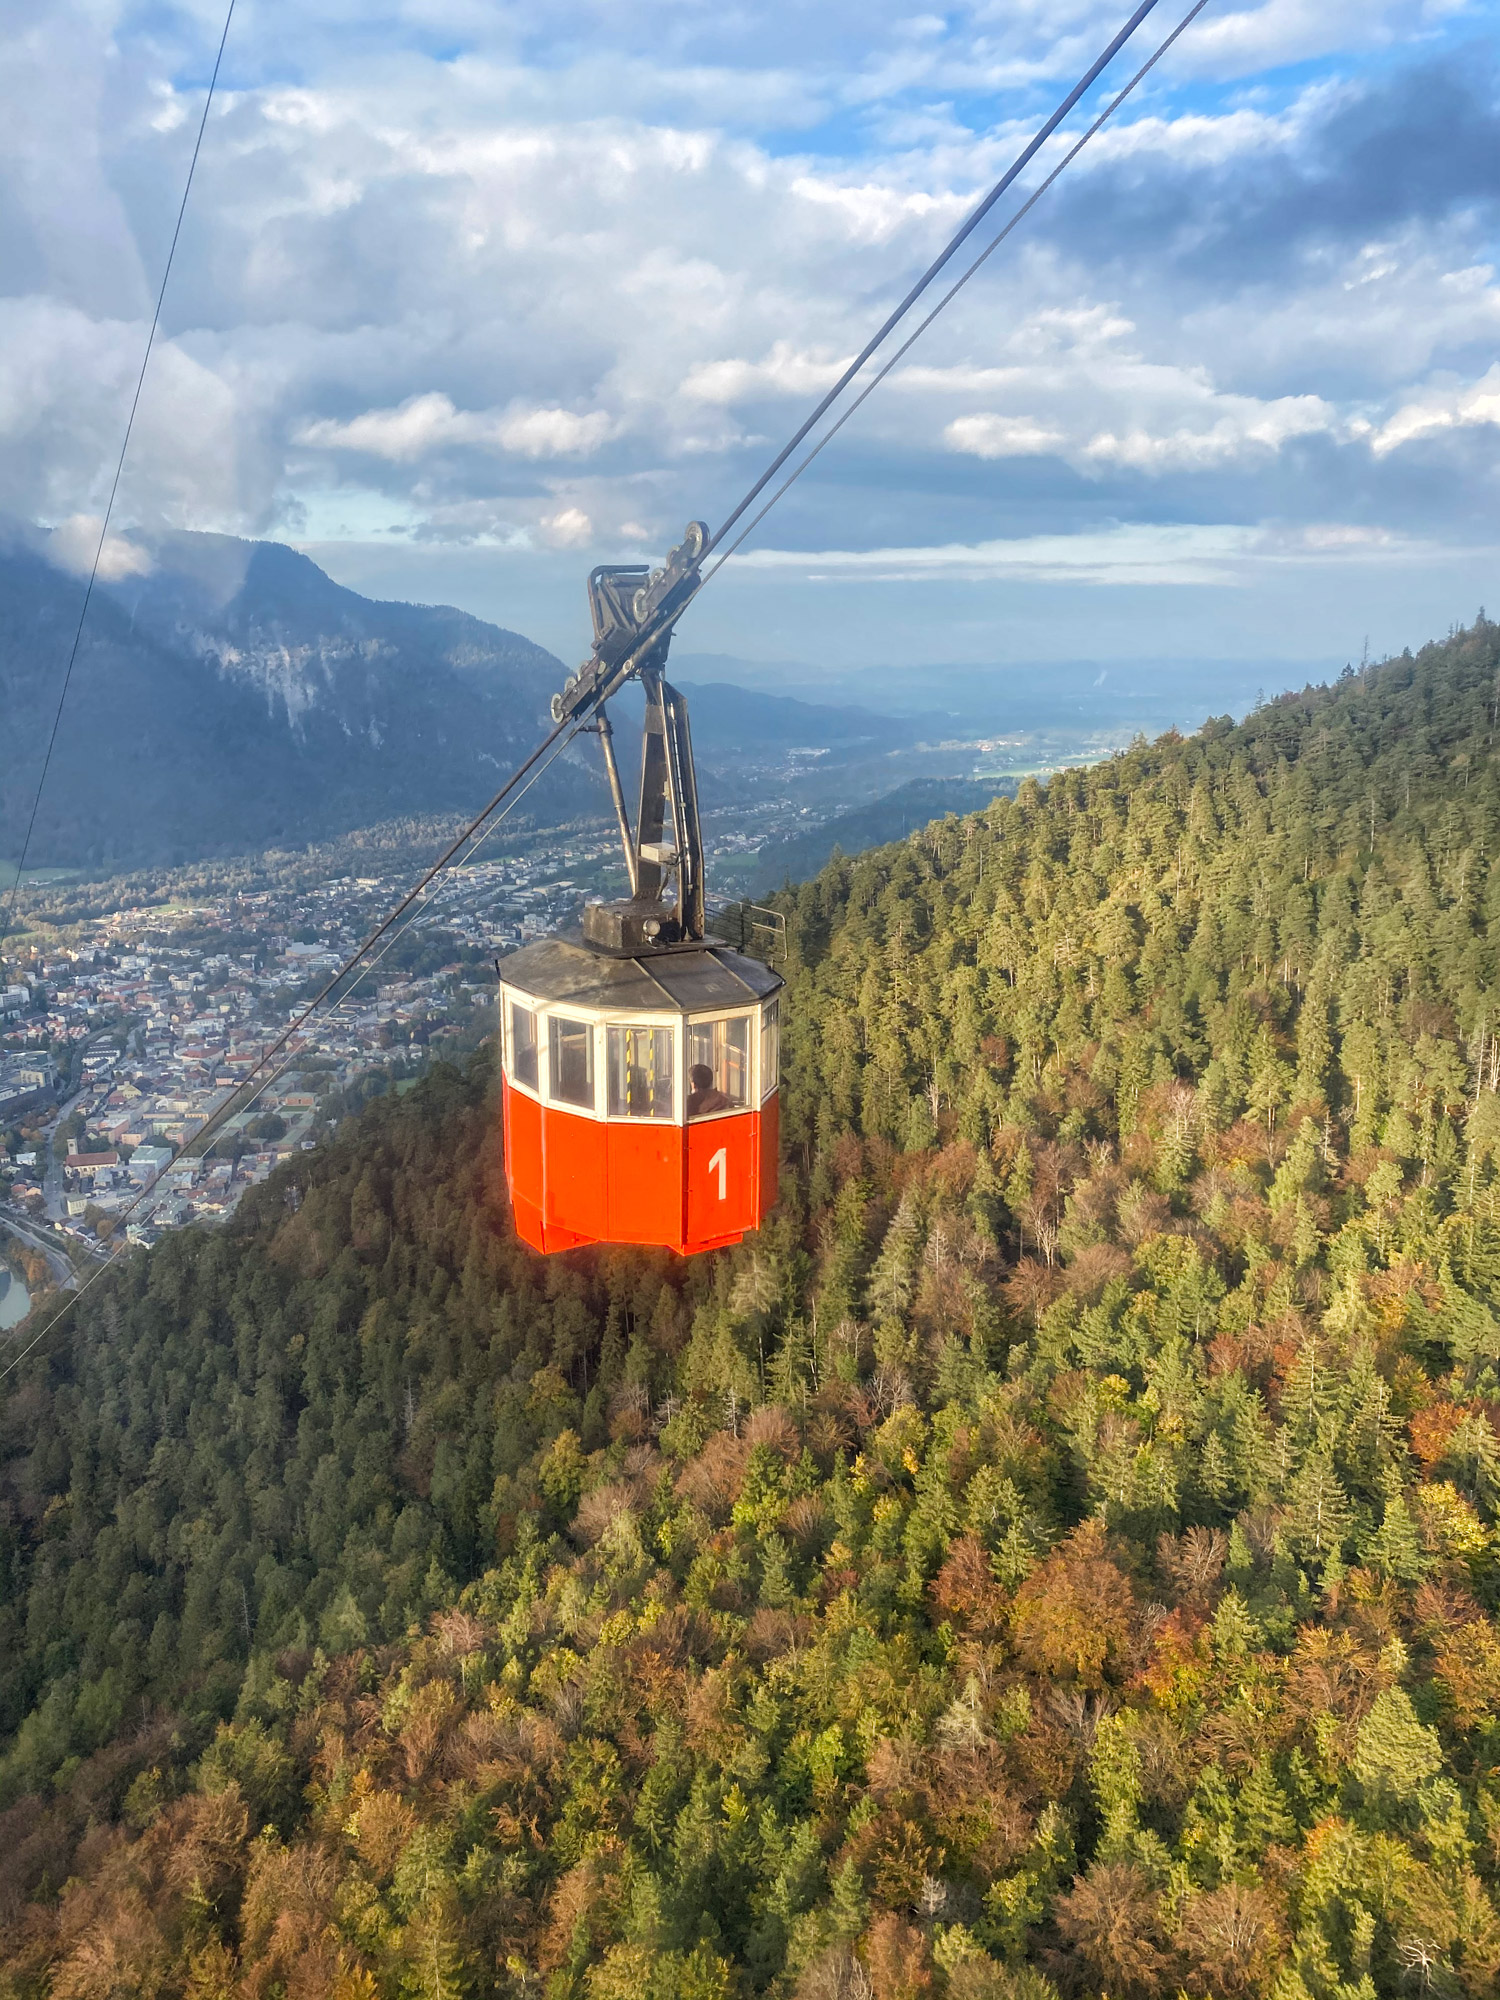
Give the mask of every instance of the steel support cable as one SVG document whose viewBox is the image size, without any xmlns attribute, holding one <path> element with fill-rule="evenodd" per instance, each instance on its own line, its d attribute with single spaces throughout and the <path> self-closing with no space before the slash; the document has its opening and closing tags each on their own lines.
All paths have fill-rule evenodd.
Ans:
<svg viewBox="0 0 1500 2000">
<path fill-rule="evenodd" d="M 854 399 L 758 511 L 702 579 L 700 589 L 713 579 L 809 466 L 892 371 L 951 302 L 1025 218 L 1210 2 L 1198 0 L 1151 56 L 1100 113 L 1061 160 Z"/>
<path fill-rule="evenodd" d="M 189 1147 L 203 1147 L 228 1118 L 245 1114 L 302 1052 L 296 1050 L 246 1096 L 245 1091 L 271 1060 L 294 1038 L 332 991 L 357 965 L 363 968 L 334 1005 L 334 1011 L 411 927 L 401 929 L 374 959 L 362 965 L 375 944 L 415 902 L 470 838 L 478 834 L 473 852 L 482 844 L 574 737 L 582 725 L 566 719 L 513 776 L 486 809 L 468 824 L 403 900 L 279 1036 L 265 1048 L 251 1072 L 193 1136 L 177 1159 L 187 1156 Z M 129 1242 L 124 1236 L 28 1342 L 0 1367 L 0 1382 L 12 1373 L 119 1259 Z M 162 1169 L 116 1218 L 118 1228 L 155 1195 L 167 1169 Z M 488 826 L 484 825 L 512 792 L 504 811 Z"/>
<path fill-rule="evenodd" d="M 0 946 L 10 932 L 23 873 L 102 557 L 165 299 L 235 7 L 236 0 L 229 2 L 182 194 L 111 485 L 33 801 L 0 932 Z"/>
<path fill-rule="evenodd" d="M 1209 2 L 1197 2 L 1004 227 L 796 467 L 683 602 L 645 635 L 652 646 L 671 635 L 698 593 L 732 555 L 917 340 L 1041 198 Z M 811 431 L 938 272 L 1018 175 L 1148 14 L 1156 0 L 1140 8 L 943 251 L 773 461 L 706 543 L 702 556 L 715 552 L 727 533 Z M 628 671 L 612 678 L 611 691 L 628 675 Z M 637 656 L 646 647 L 638 643 Z"/>
<path fill-rule="evenodd" d="M 241 1096 L 266 1061 L 307 1023 L 309 1015 L 331 991 L 331 983 L 273 1047 L 267 1049 L 253 1071 L 183 1148 L 182 1158 L 190 1147 L 200 1147 L 219 1123 L 231 1116 L 241 1116 L 305 1053 L 305 1045 L 292 1050 L 271 1074 L 265 1076 L 247 1098 Z M 475 835 L 473 822 L 460 841 L 473 837 L 473 844 L 461 858 L 460 865 L 468 863 L 579 731 L 575 728 L 558 744 L 552 755 L 537 767 L 484 829 Z M 361 965 L 359 971 L 328 1009 L 327 1019 L 330 1023 L 366 977 L 373 973 L 399 942 L 417 927 L 420 910 L 414 910 L 410 920 L 389 936 L 381 951 Z M 423 898 L 440 870 L 434 867 L 400 907 L 407 908 L 415 898 Z M 358 959 L 348 960 L 335 979 L 347 977 Z M 124 1213 L 131 1213 L 143 1197 L 155 1190 L 156 1181 Z M 441 868 L 453 865 L 453 849 Z"/>
<path fill-rule="evenodd" d="M 988 214 L 1153 9 L 1159 0 L 1141 0 L 1132 16 L 1041 127 L 1007 171 L 983 199 L 858 354 L 773 461 L 710 538 L 703 553 L 710 554 L 816 426 L 948 262 Z"/>
<path fill-rule="evenodd" d="M 347 978 L 358 964 L 359 970 L 329 1007 L 326 1019 L 331 1022 L 359 985 L 417 925 L 420 905 L 438 874 L 453 864 L 457 849 L 451 846 L 442 861 L 434 866 L 372 938 L 341 969 L 277 1039 L 265 1049 L 251 1072 L 185 1145 L 179 1159 L 201 1145 L 230 1117 L 241 1116 L 305 1053 L 305 1045 L 293 1048 L 272 1073 L 265 1075 L 247 1097 L 243 1094 L 268 1062 L 295 1039 L 341 979 Z M 486 827 L 475 833 L 487 815 L 472 823 L 458 838 L 458 847 L 471 838 L 474 844 L 461 859 L 467 863 L 572 740 L 576 728 L 557 744 L 552 756 L 537 766 Z M 381 950 L 372 958 L 364 958 L 374 940 L 387 930 L 391 932 Z M 415 903 L 419 906 L 399 929 L 392 929 L 397 916 Z M 156 1180 L 122 1213 L 129 1214 L 158 1186 Z"/>
<path fill-rule="evenodd" d="M 268 1044 L 243 1082 L 194 1135 L 190 1145 L 202 1147 L 228 1117 L 243 1114 L 290 1064 L 290 1058 L 246 1096 L 248 1087 L 296 1036 L 342 982 L 364 962 L 379 941 L 385 937 L 473 836 L 493 830 L 486 825 L 507 799 L 507 813 L 583 727 L 587 716 L 598 703 L 597 697 L 558 722 L 479 814 L 473 817 L 412 888 L 274 1041 Z M 0 1368 L 0 1381 L 12 1372 L 105 1272 L 111 1268 L 123 1249 L 122 1243 L 104 1260 L 28 1342 Z M 122 1223 L 156 1192 L 160 1174 L 118 1216 Z M 634 648 L 633 661 L 658 641 L 655 633 Z M 663 629 L 672 629 L 680 610 Z M 367 970 L 385 957 L 383 951 Z"/>
</svg>

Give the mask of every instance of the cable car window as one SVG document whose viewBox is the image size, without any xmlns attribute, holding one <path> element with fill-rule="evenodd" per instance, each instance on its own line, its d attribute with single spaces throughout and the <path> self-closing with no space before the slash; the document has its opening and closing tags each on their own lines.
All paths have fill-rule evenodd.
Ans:
<svg viewBox="0 0 1500 2000">
<path fill-rule="evenodd" d="M 608 1109 L 611 1116 L 670 1119 L 674 1116 L 673 1080 L 674 1072 L 673 1050 L 674 1032 L 671 1027 L 636 1027 L 610 1026 L 607 1030 L 608 1068 Z"/>
<path fill-rule="evenodd" d="M 748 1017 L 691 1023 L 688 1030 L 689 1088 L 686 1110 L 690 1119 L 745 1106 L 749 1101 L 750 1075 L 750 1022 Z"/>
<path fill-rule="evenodd" d="M 760 1043 L 760 1091 L 763 1099 L 778 1087 L 779 1079 L 779 1002 L 774 998 L 764 1005 L 761 1016 Z"/>
<path fill-rule="evenodd" d="M 552 1101 L 575 1105 L 590 1110 L 594 1109 L 594 1080 L 593 1029 L 591 1024 L 554 1015 L 549 1020 L 549 1095 Z"/>
<path fill-rule="evenodd" d="M 510 1011 L 510 1045 L 512 1081 L 534 1091 L 539 1090 L 537 1026 L 535 1013 L 530 1009 L 513 1002 Z"/>
</svg>

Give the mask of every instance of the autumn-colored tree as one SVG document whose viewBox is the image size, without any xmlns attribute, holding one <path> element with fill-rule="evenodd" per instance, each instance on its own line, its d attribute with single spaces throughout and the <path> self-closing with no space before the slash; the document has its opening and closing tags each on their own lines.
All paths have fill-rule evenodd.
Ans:
<svg viewBox="0 0 1500 2000">
<path fill-rule="evenodd" d="M 1122 1676 L 1129 1663 L 1136 1605 L 1130 1583 L 1110 1554 L 1107 1535 L 1098 1520 L 1089 1520 L 1073 1532 L 1058 1551 L 1028 1577 L 1017 1592 L 1011 1615 L 1012 1632 L 1019 1655 L 1031 1670 L 1047 1676 L 1073 1679 L 1091 1688 Z"/>
<path fill-rule="evenodd" d="M 1058 1899 L 1056 1917 L 1059 1934 L 1070 1953 L 1075 1955 L 1082 1990 L 1121 1995 L 1121 1999 L 1158 1993 L 1170 1962 L 1170 1952 L 1161 1927 L 1160 1898 L 1143 1870 L 1131 1862 L 1100 1863 Z"/>
</svg>

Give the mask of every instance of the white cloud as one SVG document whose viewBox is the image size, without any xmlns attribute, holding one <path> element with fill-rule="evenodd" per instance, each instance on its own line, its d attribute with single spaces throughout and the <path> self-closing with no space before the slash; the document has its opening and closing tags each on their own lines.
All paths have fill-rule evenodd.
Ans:
<svg viewBox="0 0 1500 2000">
<path fill-rule="evenodd" d="M 1214 114 L 1185 112 L 1175 115 L 1142 115 L 1104 129 L 1078 164 L 1096 175 L 1128 161 L 1141 165 L 1170 162 L 1201 168 L 1252 165 L 1257 157 L 1274 153 L 1295 144 L 1338 92 L 1331 86 L 1316 84 L 1304 90 L 1287 110 L 1274 114 L 1252 106 L 1234 106 Z"/>
<path fill-rule="evenodd" d="M 1264 405 L 1245 398 L 1218 397 L 1215 402 L 1233 406 L 1207 428 L 1181 427 L 1157 434 L 1138 426 L 1121 435 L 1106 430 L 1090 439 L 1083 452 L 1087 459 L 1155 473 L 1173 469 L 1204 469 L 1234 463 L 1256 453 L 1275 453 L 1289 440 L 1335 429 L 1335 413 L 1319 397 L 1286 397 Z"/>
<path fill-rule="evenodd" d="M 284 49 L 251 13 L 236 23 L 231 83 L 211 123 L 123 489 L 121 519 L 255 530 L 302 520 L 331 537 L 403 533 L 412 547 L 481 543 L 518 552 L 667 544 L 688 516 L 728 506 L 881 318 L 1057 90 L 1119 22 L 1116 0 L 969 0 L 920 18 L 879 0 L 727 15 L 686 8 L 655 25 L 651 42 L 596 0 L 527 9 L 516 0 L 308 0 Z M 1263 514 L 1297 526 L 1311 509 L 1402 520 L 1401 443 L 1421 437 L 1441 452 L 1488 416 L 1500 307 L 1481 215 L 1381 213 L 1376 190 L 1342 210 L 1336 135 L 1384 75 L 1349 52 L 1440 33 L 1454 10 L 1416 0 L 1234 0 L 1199 23 L 1123 124 L 1099 141 L 1065 201 L 1042 208 L 869 403 L 796 492 L 797 539 L 1000 545 L 1015 522 Z M 52 519 L 99 510 L 105 498 L 202 87 L 199 43 L 171 83 L 168 33 L 207 35 L 201 8 L 147 38 L 123 0 L 62 0 L 17 37 L 1 29 L 0 403 L 0 509 Z M 1141 564 L 1225 564 L 1227 544 L 1188 550 L 1175 529 Z M 1297 441 L 1318 440 L 1327 485 L 1304 491 Z M 1302 170 L 1320 231 L 1302 241 L 1292 203 Z M 1182 89 L 1191 72 L 1250 79 L 1239 93 Z M 1338 52 L 1311 80 L 1258 67 Z M 1338 544 L 1307 541 L 1297 561 L 1335 560 Z M 433 61 L 423 36 L 463 53 Z"/>
<path fill-rule="evenodd" d="M 505 413 L 496 426 L 496 438 L 505 450 L 530 458 L 583 456 L 591 453 L 616 432 L 614 421 L 605 411 L 580 414 L 561 408 L 517 408 Z"/>
<path fill-rule="evenodd" d="M 1230 580 L 1230 565 L 1254 546 L 1257 531 L 1233 525 L 1141 526 L 1130 524 L 1077 535 L 1039 535 L 974 543 L 809 552 L 781 549 L 751 551 L 734 559 L 754 568 L 797 571 L 811 578 L 857 575 L 874 582 L 1012 579 L 1087 584 L 1183 584 Z"/>
<path fill-rule="evenodd" d="M 807 552 L 784 548 L 744 552 L 734 560 L 752 568 L 795 572 L 811 580 L 859 577 L 872 582 L 1016 580 L 1091 585 L 1197 586 L 1248 583 L 1255 566 L 1319 565 L 1330 562 L 1418 560 L 1435 552 L 1428 545 L 1378 529 L 1346 524 L 1321 524 L 1303 529 L 1222 524 L 1131 524 L 1068 535 L 1038 535 L 976 543 Z"/>
<path fill-rule="evenodd" d="M 1265 4 L 1201 18 L 1185 42 L 1182 60 L 1196 70 L 1240 75 L 1249 70 L 1307 61 L 1351 49 L 1381 48 L 1416 38 L 1471 10 L 1467 0 L 1265 0 Z"/>
<path fill-rule="evenodd" d="M 147 334 L 147 323 L 104 319 L 44 296 L 0 298 L 0 510 L 52 520 L 104 507 L 114 474 Z M 137 412 L 120 496 L 121 518 L 215 525 L 257 508 L 281 471 L 280 441 L 266 436 L 264 403 L 252 369 L 200 360 L 170 338 L 159 339 Z"/>
<path fill-rule="evenodd" d="M 1044 313 L 1018 328 L 1009 346 L 1022 358 L 1000 368 L 913 369 L 892 379 L 901 387 L 936 394 L 1003 396 L 1012 411 L 972 411 L 948 421 L 941 438 L 952 452 L 987 460 L 1053 453 L 1086 473 L 1118 468 L 1152 476 L 1217 468 L 1276 453 L 1290 440 L 1318 433 L 1341 435 L 1348 429 L 1336 406 L 1315 394 L 1264 399 L 1221 389 L 1203 366 L 1179 367 L 1147 358 L 1125 340 L 1138 330 L 1124 317 L 1101 306 L 1083 314 Z"/>
<path fill-rule="evenodd" d="M 149 552 L 122 535 L 111 533 L 105 536 L 101 545 L 102 516 L 79 514 L 58 522 L 52 530 L 47 543 L 48 554 L 58 566 L 80 576 L 88 576 L 98 554 L 97 575 L 102 582 L 110 583 L 151 573 L 154 563 Z"/>
<path fill-rule="evenodd" d="M 1496 364 L 1479 381 L 1468 385 L 1432 388 L 1403 404 L 1371 438 L 1371 449 L 1380 458 L 1408 443 L 1452 430 L 1500 424 L 1500 364 Z"/>
<path fill-rule="evenodd" d="M 588 514 L 576 507 L 570 506 L 542 519 L 539 525 L 543 541 L 549 546 L 559 548 L 579 548 L 588 546 L 594 537 L 594 525 Z"/>
<path fill-rule="evenodd" d="M 479 446 L 533 459 L 589 455 L 612 435 L 615 423 L 606 412 L 578 413 L 559 407 L 535 407 L 515 402 L 499 413 L 459 411 L 442 392 L 427 392 L 408 399 L 397 408 L 371 410 L 345 422 L 325 418 L 308 422 L 296 434 L 295 443 L 313 448 L 359 452 L 401 464 L 415 463 L 430 451 L 456 445 Z"/>
<path fill-rule="evenodd" d="M 984 459 L 994 459 L 1036 455 L 1054 451 L 1065 442 L 1063 434 L 1027 417 L 1007 417 L 992 413 L 982 413 L 952 420 L 943 430 L 944 441 L 954 450 Z"/>
<path fill-rule="evenodd" d="M 865 247 L 889 243 L 903 226 L 913 222 L 948 224 L 948 234 L 973 204 L 967 193 L 914 191 L 876 182 L 853 182 L 826 172 L 803 175 L 791 181 L 789 192 L 796 199 L 838 218 L 839 232 L 846 240 Z"/>
<path fill-rule="evenodd" d="M 765 361 L 755 362 L 736 357 L 700 364 L 692 369 L 682 383 L 682 395 L 702 403 L 726 406 L 764 394 L 816 398 L 829 388 L 847 366 L 853 354 L 835 358 L 798 351 L 789 341 L 776 341 Z"/>
</svg>

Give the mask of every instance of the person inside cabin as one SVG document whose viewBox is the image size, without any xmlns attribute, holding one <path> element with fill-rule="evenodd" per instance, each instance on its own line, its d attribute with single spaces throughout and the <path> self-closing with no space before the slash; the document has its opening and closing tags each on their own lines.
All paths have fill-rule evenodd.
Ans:
<svg viewBox="0 0 1500 2000">
<path fill-rule="evenodd" d="M 712 1070 L 708 1065 L 699 1063 L 692 1066 L 689 1072 L 689 1080 L 692 1087 L 688 1095 L 686 1104 L 687 1116 L 691 1119 L 732 1108 L 730 1097 L 715 1087 Z"/>
</svg>

